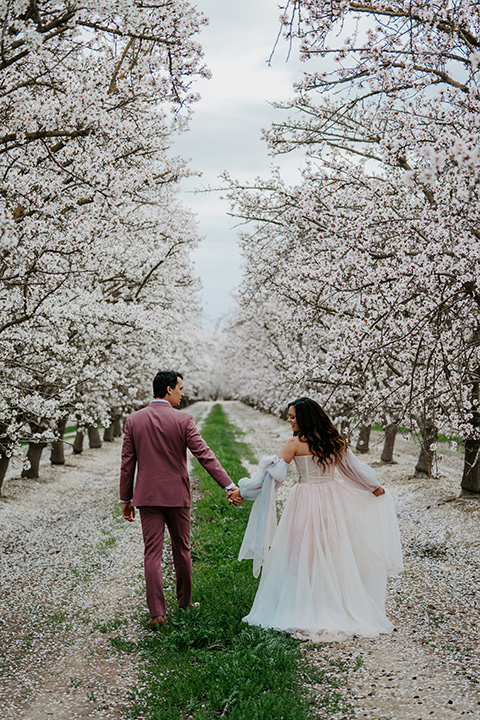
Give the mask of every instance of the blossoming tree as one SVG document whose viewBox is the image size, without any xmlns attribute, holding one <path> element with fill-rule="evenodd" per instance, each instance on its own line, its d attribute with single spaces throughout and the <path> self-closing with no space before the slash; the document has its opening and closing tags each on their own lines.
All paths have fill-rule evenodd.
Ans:
<svg viewBox="0 0 480 720">
<path fill-rule="evenodd" d="M 88 0 L 80 5 L 59 1 L 16 0 L 2 5 L 0 68 L 0 162 L 2 170 L 0 225 L 0 339 L 2 366 L 0 413 L 0 477 L 4 472 L 10 455 L 20 452 L 19 441 L 26 437 L 39 447 L 55 437 L 56 427 L 68 413 L 77 412 L 80 422 L 104 420 L 126 389 L 123 404 L 133 406 L 139 399 L 131 387 L 145 377 L 137 369 L 140 362 L 149 368 L 170 360 L 184 363 L 182 322 L 188 318 L 194 324 L 197 310 L 196 287 L 187 255 L 197 239 L 194 223 L 169 190 L 186 171 L 184 162 L 169 155 L 172 133 L 183 130 L 196 95 L 191 91 L 194 78 L 208 75 L 195 35 L 205 19 L 185 0 L 153 0 L 147 4 L 136 0 L 127 5 L 121 0 Z"/>
<path fill-rule="evenodd" d="M 288 40 L 299 41 L 302 56 L 310 61 L 303 82 L 298 85 L 289 120 L 275 125 L 266 136 L 273 154 L 301 149 L 309 159 L 300 185 L 290 190 L 279 214 L 278 203 L 284 189 L 277 186 L 268 201 L 263 191 L 261 206 L 268 206 L 262 218 L 239 188 L 233 192 L 242 217 L 269 224 L 288 246 L 295 224 L 297 249 L 290 255 L 289 279 L 297 284 L 297 312 L 308 326 L 317 324 L 318 340 L 309 347 L 304 376 L 309 387 L 326 388 L 333 382 L 339 394 L 351 394 L 358 414 L 370 420 L 383 414 L 387 421 L 417 423 L 423 434 L 423 451 L 428 469 L 437 430 L 441 425 L 464 436 L 466 452 L 462 487 L 468 491 L 480 492 L 479 357 L 479 269 L 478 124 L 479 8 L 474 2 L 326 2 L 309 0 L 286 3 L 283 21 Z M 286 277 L 278 249 L 271 254 L 270 276 Z M 332 318 L 326 333 L 324 316 Z"/>
</svg>

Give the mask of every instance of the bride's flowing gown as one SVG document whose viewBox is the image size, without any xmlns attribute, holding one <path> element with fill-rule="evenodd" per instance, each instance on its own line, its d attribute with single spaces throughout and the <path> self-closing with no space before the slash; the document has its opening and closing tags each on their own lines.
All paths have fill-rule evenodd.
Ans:
<svg viewBox="0 0 480 720">
<path fill-rule="evenodd" d="M 359 461 L 349 449 L 339 461 L 324 468 L 310 455 L 296 456 L 294 460 L 299 477 L 288 498 L 270 550 L 265 553 L 262 576 L 251 611 L 243 620 L 249 624 L 285 631 L 299 638 L 322 642 L 343 640 L 349 636 L 373 637 L 391 631 L 393 626 L 385 614 L 385 593 L 387 576 L 395 574 L 402 569 L 402 555 L 396 514 L 390 492 L 377 498 L 371 493 L 377 486 L 374 469 Z M 267 458 L 267 473 L 278 481 L 288 467 L 284 461 L 277 458 Z M 253 532 L 251 527 L 246 533 L 246 537 Z M 242 557 L 254 557 L 244 552 Z"/>
</svg>

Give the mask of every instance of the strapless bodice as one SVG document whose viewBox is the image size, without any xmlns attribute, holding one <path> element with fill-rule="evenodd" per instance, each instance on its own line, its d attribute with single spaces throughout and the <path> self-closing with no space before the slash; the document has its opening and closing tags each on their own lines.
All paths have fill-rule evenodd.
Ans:
<svg viewBox="0 0 480 720">
<path fill-rule="evenodd" d="M 304 483 L 322 483 L 333 482 L 335 469 L 333 463 L 325 466 L 325 468 L 317 462 L 313 455 L 302 455 L 300 456 L 295 456 L 294 460 L 299 476 L 299 482 Z"/>
</svg>

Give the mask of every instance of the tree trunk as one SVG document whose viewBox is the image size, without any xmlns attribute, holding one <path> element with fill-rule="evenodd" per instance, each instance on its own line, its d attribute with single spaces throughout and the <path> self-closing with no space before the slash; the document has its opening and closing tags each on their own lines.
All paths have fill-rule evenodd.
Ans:
<svg viewBox="0 0 480 720">
<path fill-rule="evenodd" d="M 26 458 L 29 461 L 30 467 L 22 469 L 22 477 L 32 479 L 37 479 L 39 476 L 39 467 L 42 453 L 47 444 L 46 442 L 29 442 Z M 31 433 L 39 433 L 44 431 L 44 427 L 34 422 L 30 422 Z"/>
<path fill-rule="evenodd" d="M 366 425 L 361 425 L 358 440 L 356 446 L 356 450 L 361 453 L 365 453 L 369 451 L 369 442 L 371 431 L 371 424 Z"/>
<path fill-rule="evenodd" d="M 92 449 L 101 448 L 102 444 L 98 428 L 95 426 L 88 426 L 87 430 L 88 434 L 89 442 L 89 447 Z"/>
<path fill-rule="evenodd" d="M 110 427 L 105 428 L 103 440 L 107 442 L 113 442 L 116 437 L 121 437 L 122 433 L 122 429 L 120 421 L 121 416 L 116 407 L 110 409 Z"/>
<path fill-rule="evenodd" d="M 393 453 L 395 442 L 396 435 L 397 431 L 397 426 L 394 424 L 390 425 L 384 426 L 385 438 L 384 444 L 381 456 L 381 461 L 385 463 L 393 463 Z"/>
<path fill-rule="evenodd" d="M 0 455 L 0 497 L 2 493 L 1 494 L 4 479 L 8 468 L 10 458 L 5 455 L 1 454 Z"/>
<path fill-rule="evenodd" d="M 29 443 L 29 445 L 26 457 L 30 464 L 30 467 L 22 469 L 22 477 L 32 479 L 39 479 L 39 470 L 40 462 L 43 450 L 46 447 L 47 443 Z"/>
<path fill-rule="evenodd" d="M 463 475 L 461 484 L 462 494 L 480 493 L 480 438 L 468 438 L 465 442 L 465 451 Z M 473 405 L 472 417 L 470 421 L 476 431 L 480 431 L 480 410 L 479 408 L 480 382 L 474 382 L 472 388 L 472 393 L 471 398 Z"/>
<path fill-rule="evenodd" d="M 414 477 L 420 476 L 424 475 L 428 477 L 432 477 L 432 466 L 435 456 L 435 449 L 432 449 L 432 445 L 436 445 L 438 438 L 438 430 L 432 419 L 426 419 L 423 424 L 422 433 L 422 443 L 419 458 L 415 470 Z"/>
<path fill-rule="evenodd" d="M 47 443 L 29 443 L 29 446 L 26 457 L 30 464 L 30 468 L 24 468 L 22 472 L 22 477 L 26 478 L 35 479 L 39 479 L 39 469 L 41 457 L 44 448 L 46 447 Z"/>
<path fill-rule="evenodd" d="M 111 424 L 111 425 L 104 429 L 103 440 L 105 442 L 112 442 L 114 441 L 114 437 L 113 424 Z"/>
<path fill-rule="evenodd" d="M 461 483 L 462 494 L 480 493 L 480 439 L 472 439 L 470 438 L 465 441 L 465 453 L 463 475 Z"/>
<path fill-rule="evenodd" d="M 58 440 L 53 442 L 52 445 L 50 458 L 50 462 L 55 465 L 61 465 L 65 464 L 64 445 L 63 438 L 65 431 L 68 417 L 66 417 L 58 421 L 57 430 Z"/>
<path fill-rule="evenodd" d="M 73 445 L 73 450 L 74 454 L 81 454 L 83 450 L 84 432 L 83 430 L 77 429 Z"/>
</svg>

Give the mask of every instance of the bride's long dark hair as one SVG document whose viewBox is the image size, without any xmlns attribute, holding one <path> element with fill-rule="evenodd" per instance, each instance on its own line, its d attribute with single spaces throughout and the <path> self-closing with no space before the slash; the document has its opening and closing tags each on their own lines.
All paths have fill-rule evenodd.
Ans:
<svg viewBox="0 0 480 720">
<path fill-rule="evenodd" d="M 300 441 L 307 442 L 310 450 L 313 454 L 324 467 L 340 458 L 347 448 L 347 442 L 318 403 L 310 398 L 302 397 L 289 403 L 287 408 L 294 407 L 299 430 L 296 434 Z"/>
</svg>

